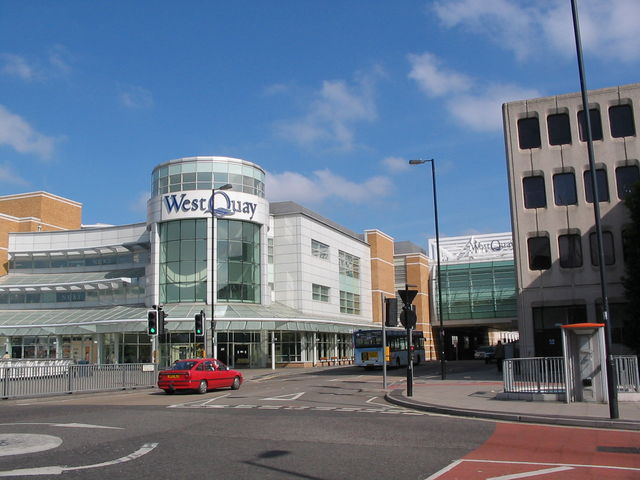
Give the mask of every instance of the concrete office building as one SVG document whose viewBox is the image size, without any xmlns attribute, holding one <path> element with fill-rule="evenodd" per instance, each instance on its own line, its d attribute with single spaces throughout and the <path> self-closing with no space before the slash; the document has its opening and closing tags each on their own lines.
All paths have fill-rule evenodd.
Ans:
<svg viewBox="0 0 640 480">
<path fill-rule="evenodd" d="M 445 351 L 447 358 L 451 360 L 472 358 L 477 347 L 485 345 L 495 345 L 499 340 L 507 344 L 517 341 L 519 336 L 517 329 L 517 298 L 512 233 L 502 233 L 440 238 L 441 281 L 442 287 L 442 317 L 445 334 Z M 432 269 L 431 282 L 432 300 L 431 305 L 434 330 L 440 327 L 437 269 Z M 429 239 L 430 258 L 437 259 L 436 239 Z"/>
<path fill-rule="evenodd" d="M 503 113 L 518 291 L 518 316 L 522 356 L 560 355 L 561 350 L 560 325 L 583 322 L 600 322 L 602 301 L 599 277 L 597 244 L 586 135 L 585 111 L 580 92 L 565 95 L 511 102 L 503 105 Z M 640 152 L 635 123 L 640 114 L 640 83 L 596 90 L 589 93 L 589 112 L 596 163 L 596 177 L 602 222 L 605 265 L 612 324 L 613 353 L 623 353 L 623 322 L 625 297 L 621 279 L 624 274 L 624 233 L 629 217 L 623 200 L 631 185 L 638 181 Z"/>
<path fill-rule="evenodd" d="M 16 358 L 73 358 L 99 362 L 158 362 L 164 365 L 180 358 L 211 353 L 211 305 L 215 305 L 216 356 L 235 367 L 265 367 L 273 361 L 278 365 L 310 365 L 353 358 L 351 333 L 358 328 L 374 328 L 381 324 L 381 295 L 393 294 L 394 239 L 374 229 L 360 235 L 293 202 L 268 203 L 264 193 L 265 170 L 252 162 L 226 157 L 191 157 L 169 161 L 154 168 L 146 222 L 131 225 L 80 227 L 80 204 L 44 193 L 30 194 L 57 201 L 62 209 L 78 205 L 75 219 L 62 230 L 8 233 L 9 274 L 0 277 L 0 344 Z M 154 305 L 162 305 L 167 315 L 167 335 L 150 337 L 147 332 L 147 311 Z M 194 335 L 194 316 L 202 310 L 207 315 L 206 341 Z M 429 330 L 428 317 L 422 317 L 421 325 Z M 34 217 L 34 213 L 20 213 L 15 218 Z M 8 197 L 0 197 L 0 208 Z M 232 189 L 218 189 L 229 183 Z"/>
</svg>

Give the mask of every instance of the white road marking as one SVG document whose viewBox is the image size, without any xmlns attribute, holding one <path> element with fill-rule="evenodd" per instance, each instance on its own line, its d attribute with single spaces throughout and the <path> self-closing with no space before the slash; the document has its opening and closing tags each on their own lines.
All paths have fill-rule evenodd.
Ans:
<svg viewBox="0 0 640 480">
<path fill-rule="evenodd" d="M 213 399 L 208 400 L 201 405 L 207 405 L 221 398 L 227 397 L 231 394 L 225 394 L 217 397 L 211 398 Z"/>
<path fill-rule="evenodd" d="M 299 392 L 299 393 L 280 395 L 282 396 L 271 397 L 267 398 L 263 398 L 263 400 L 278 401 L 282 400 L 287 401 L 291 401 L 296 400 L 306 393 L 307 392 Z"/>
<path fill-rule="evenodd" d="M 546 475 L 546 474 L 569 470 L 573 470 L 575 467 L 556 467 L 552 468 L 514 474 L 510 474 L 497 477 L 492 477 L 486 479 L 488 480 L 511 480 L 542 475 Z"/>
<path fill-rule="evenodd" d="M 512 461 L 494 460 L 471 459 L 460 459 L 453 462 L 449 465 L 427 477 L 425 480 L 436 480 L 446 473 L 452 470 L 456 467 L 464 462 L 479 463 L 494 463 L 503 464 L 557 467 L 562 469 L 557 471 L 567 470 L 575 468 L 610 469 L 616 470 L 635 471 L 640 472 L 640 468 L 616 466 L 604 465 L 576 464 L 566 464 L 535 462 Z M 514 476 L 524 474 L 513 474 L 500 477 L 494 477 L 486 480 L 502 480 L 524 478 L 527 476 L 542 475 L 549 473 L 551 469 L 547 469 L 534 472 L 524 472 L 526 476 Z"/>
<path fill-rule="evenodd" d="M 366 401 L 366 403 L 369 403 L 378 398 L 376 395 L 375 397 L 373 397 Z"/>
<path fill-rule="evenodd" d="M 96 425 L 88 424 L 70 423 L 66 424 L 60 423 L 39 423 L 21 422 L 16 423 L 6 423 L 0 424 L 2 426 L 28 425 L 46 425 L 54 427 L 80 428 L 110 429 L 124 429 L 121 427 L 116 427 Z"/>
<path fill-rule="evenodd" d="M 55 436 L 39 434 L 29 434 L 9 433 L 7 434 L 0 434 L 0 456 L 5 456 L 39 452 L 56 448 L 62 444 L 62 439 Z"/>
<path fill-rule="evenodd" d="M 79 470 L 102 467 L 126 462 L 134 460 L 151 451 L 157 447 L 158 443 L 148 443 L 150 444 L 145 444 L 138 450 L 126 456 L 114 460 L 96 464 L 73 467 L 53 466 L 12 470 L 4 471 L 0 471 L 0 477 L 24 476 L 47 475 L 59 475 L 67 471 Z"/>
</svg>

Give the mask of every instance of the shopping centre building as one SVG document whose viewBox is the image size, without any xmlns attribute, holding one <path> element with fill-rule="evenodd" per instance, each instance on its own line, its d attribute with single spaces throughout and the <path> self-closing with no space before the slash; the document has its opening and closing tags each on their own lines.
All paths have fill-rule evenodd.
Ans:
<svg viewBox="0 0 640 480">
<path fill-rule="evenodd" d="M 494 345 L 499 341 L 509 346 L 509 356 L 517 354 L 517 341 L 519 337 L 517 329 L 517 298 L 512 236 L 511 232 L 440 238 L 440 280 L 442 295 L 438 296 L 438 277 L 436 268 L 432 269 L 432 311 L 438 313 L 432 317 L 433 329 L 437 332 L 440 328 L 440 317 L 444 330 L 445 355 L 448 360 L 469 359 L 474 358 L 474 352 L 479 346 Z M 436 239 L 429 239 L 430 258 L 437 258 Z"/>
<path fill-rule="evenodd" d="M 396 295 L 396 266 L 401 266 L 403 281 L 410 280 L 422 294 L 418 300 L 418 327 L 425 335 L 429 359 L 435 356 L 428 311 L 429 262 L 423 250 L 409 242 L 395 242 L 391 236 L 374 229 L 358 234 L 293 202 L 269 203 L 265 197 L 265 171 L 253 162 L 225 157 L 194 157 L 172 160 L 154 167 L 146 222 L 119 226 L 81 226 L 82 204 L 43 192 L 0 197 L 0 344 L 14 358 L 72 358 L 99 363 L 155 361 L 165 366 L 179 358 L 211 354 L 236 367 L 264 367 L 270 365 L 313 365 L 352 360 L 352 331 L 381 326 L 383 298 Z M 148 335 L 147 312 L 160 304 L 166 315 L 166 334 Z M 194 316 L 205 313 L 205 337 L 194 335 Z"/>
</svg>

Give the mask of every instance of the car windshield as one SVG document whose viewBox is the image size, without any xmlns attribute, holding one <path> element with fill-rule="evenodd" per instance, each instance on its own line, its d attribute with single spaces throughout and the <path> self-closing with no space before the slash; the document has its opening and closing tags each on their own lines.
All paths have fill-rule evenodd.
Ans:
<svg viewBox="0 0 640 480">
<path fill-rule="evenodd" d="M 190 370 L 195 366 L 197 362 L 193 361 L 178 361 L 169 369 L 174 370 Z"/>
</svg>

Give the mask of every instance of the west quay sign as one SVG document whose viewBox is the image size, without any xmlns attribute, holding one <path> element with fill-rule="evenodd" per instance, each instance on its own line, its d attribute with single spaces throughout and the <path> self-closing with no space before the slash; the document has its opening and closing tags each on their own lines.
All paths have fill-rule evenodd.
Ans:
<svg viewBox="0 0 640 480">
<path fill-rule="evenodd" d="M 258 204 L 253 202 L 238 200 L 234 200 L 224 191 L 218 190 L 208 197 L 201 196 L 201 192 L 192 196 L 187 193 L 168 194 L 162 196 L 162 217 L 165 218 L 177 216 L 184 216 L 189 213 L 213 214 L 217 217 L 222 217 L 240 214 L 245 218 L 252 221 L 257 211 Z"/>
</svg>

